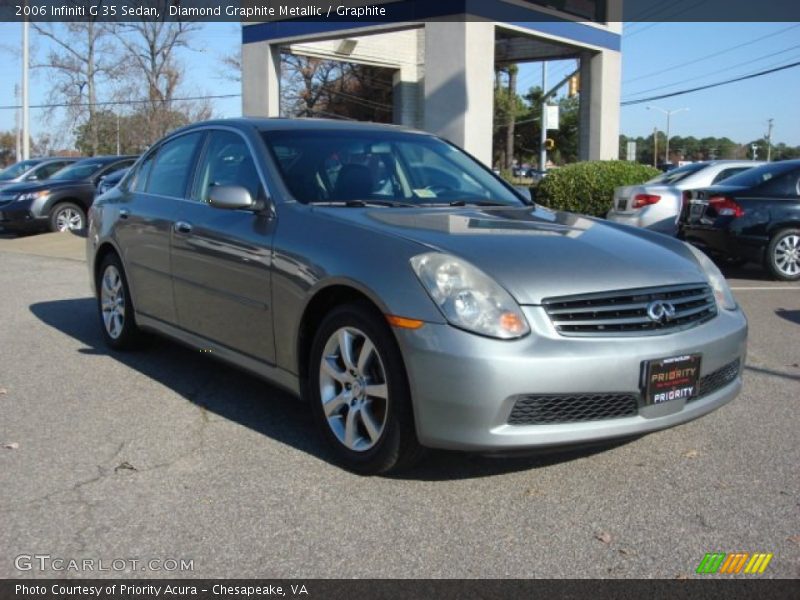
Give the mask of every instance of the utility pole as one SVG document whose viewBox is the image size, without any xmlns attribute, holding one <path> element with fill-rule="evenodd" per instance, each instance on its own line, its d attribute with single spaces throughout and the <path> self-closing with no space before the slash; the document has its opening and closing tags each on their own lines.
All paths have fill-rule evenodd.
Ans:
<svg viewBox="0 0 800 600">
<path fill-rule="evenodd" d="M 547 99 L 545 95 L 547 88 L 547 61 L 542 61 L 542 96 L 541 119 L 540 151 L 539 166 L 540 171 L 546 171 L 547 165 L 547 152 L 546 148 L 547 132 Z"/>
<path fill-rule="evenodd" d="M 514 163 L 516 112 L 516 91 L 518 67 L 515 63 L 508 66 L 508 116 L 506 138 L 506 169 L 513 171 Z"/>
<path fill-rule="evenodd" d="M 20 110 L 19 108 L 14 111 L 15 125 L 16 149 L 15 158 L 16 156 L 16 162 L 22 161 L 22 151 L 21 142 L 22 140 L 20 126 Z M 14 90 L 14 94 L 15 104 L 19 99 L 19 85 L 15 83 Z"/>
<path fill-rule="evenodd" d="M 658 151 L 657 134 L 658 132 L 657 127 L 654 127 L 653 136 L 654 149 L 653 152 L 653 166 L 657 168 L 657 159 Z"/>
<path fill-rule="evenodd" d="M 28 20 L 24 20 L 22 34 L 22 129 L 22 157 L 24 161 L 30 158 L 30 140 L 29 117 L 29 88 L 28 79 L 29 57 L 29 45 L 28 41 L 29 33 L 29 24 Z"/>
<path fill-rule="evenodd" d="M 771 143 L 773 126 L 774 118 L 769 118 L 768 121 L 768 131 L 766 136 L 767 146 L 767 162 L 771 162 Z"/>
<path fill-rule="evenodd" d="M 666 125 L 666 139 L 665 146 L 666 144 L 665 155 L 665 164 L 669 164 L 669 150 L 670 128 L 670 119 L 672 114 L 677 114 L 677 113 L 690 110 L 689 108 L 684 108 L 672 110 L 666 110 L 662 108 L 655 106 L 647 106 L 646 108 L 649 110 L 657 110 L 665 114 L 667 118 Z"/>
</svg>

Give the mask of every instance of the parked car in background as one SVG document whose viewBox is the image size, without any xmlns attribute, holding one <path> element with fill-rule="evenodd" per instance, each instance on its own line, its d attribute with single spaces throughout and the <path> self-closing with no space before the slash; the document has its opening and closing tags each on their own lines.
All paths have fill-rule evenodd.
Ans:
<svg viewBox="0 0 800 600">
<path fill-rule="evenodd" d="M 0 172 L 0 190 L 11 185 L 26 182 L 42 181 L 46 180 L 58 171 L 79 159 L 72 157 L 53 157 L 51 158 L 35 158 L 18 162 L 7 167 Z"/>
<path fill-rule="evenodd" d="M 134 346 L 142 330 L 164 334 L 251 371 L 305 398 L 337 461 L 360 473 L 379 473 L 413 464 L 424 447 L 503 452 L 636 436 L 694 420 L 732 400 L 739 393 L 746 349 L 747 323 L 718 268 L 703 253 L 676 239 L 531 205 L 480 163 L 446 141 L 429 134 L 373 124 L 321 120 L 239 119 L 199 123 L 174 132 L 146 152 L 119 185 L 100 197 L 91 209 L 87 241 L 87 266 L 96 294 L 99 326 L 109 347 L 119 350 Z"/>
<path fill-rule="evenodd" d="M 525 176 L 532 179 L 532 183 L 537 184 L 543 180 L 547 175 L 547 170 L 542 170 L 531 168 L 530 167 L 527 171 Z"/>
<path fill-rule="evenodd" d="M 82 231 L 86 225 L 86 214 L 94 199 L 95 186 L 103 176 L 124 167 L 128 167 L 135 162 L 136 156 L 99 156 L 81 160 L 73 163 L 53 175 L 47 180 L 13 185 L 0 190 L 0 227 L 12 231 L 34 231 L 38 230 L 63 231 Z"/>
<path fill-rule="evenodd" d="M 95 196 L 96 197 L 101 195 L 117 185 L 128 171 L 129 167 L 126 167 L 112 172 L 105 176 L 101 177 L 96 187 Z"/>
<path fill-rule="evenodd" d="M 674 236 L 678 230 L 677 223 L 687 190 L 712 185 L 736 174 L 764 163 L 753 161 L 720 160 L 693 163 L 672 169 L 641 185 L 625 186 L 617 188 L 614 193 L 612 206 L 607 215 L 607 219 L 615 222 L 644 228 Z"/>
<path fill-rule="evenodd" d="M 680 219 L 680 237 L 709 253 L 730 260 L 742 262 L 752 261 L 763 265 L 775 279 L 793 281 L 800 280 L 800 159 L 766 164 L 732 177 L 717 185 L 692 191 Z"/>
</svg>

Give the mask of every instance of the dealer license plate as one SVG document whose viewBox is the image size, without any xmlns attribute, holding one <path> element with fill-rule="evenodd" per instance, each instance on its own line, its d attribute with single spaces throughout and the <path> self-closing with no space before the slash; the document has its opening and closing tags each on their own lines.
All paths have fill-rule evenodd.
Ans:
<svg viewBox="0 0 800 600">
<path fill-rule="evenodd" d="M 645 404 L 659 404 L 670 401 L 682 399 L 687 401 L 697 395 L 697 384 L 699 377 L 701 361 L 701 355 L 695 354 L 649 361 L 646 363 Z"/>
</svg>

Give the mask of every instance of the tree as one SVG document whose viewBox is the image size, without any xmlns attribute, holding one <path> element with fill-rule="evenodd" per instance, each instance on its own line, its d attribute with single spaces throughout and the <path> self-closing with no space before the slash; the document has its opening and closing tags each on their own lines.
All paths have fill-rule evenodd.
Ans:
<svg viewBox="0 0 800 600">
<path fill-rule="evenodd" d="M 67 116 L 70 123 L 81 122 L 88 124 L 86 153 L 92 155 L 99 152 L 100 138 L 96 125 L 95 115 L 97 111 L 98 90 L 117 81 L 123 70 L 124 62 L 120 60 L 115 46 L 109 42 L 110 31 L 107 25 L 96 21 L 97 17 L 89 17 L 88 21 L 57 24 L 31 22 L 38 35 L 50 41 L 50 50 L 45 60 L 34 66 L 49 70 L 49 79 L 52 83 L 49 98 L 51 103 L 66 104 Z M 102 0 L 90 0 L 89 4 L 96 7 L 102 5 Z"/>
<path fill-rule="evenodd" d="M 4 131 L 0 133 L 0 166 L 6 166 L 16 161 L 16 148 L 17 134 L 13 131 Z"/>
<path fill-rule="evenodd" d="M 367 121 L 389 123 L 393 121 L 394 112 L 392 100 L 393 86 L 391 69 L 379 67 L 284 53 L 281 57 L 281 114 L 292 117 L 331 117 Z"/>
<path fill-rule="evenodd" d="M 114 30 L 115 35 L 126 51 L 126 59 L 130 61 L 129 85 L 128 94 L 133 97 L 143 85 L 147 94 L 144 106 L 135 112 L 143 129 L 140 143 L 148 145 L 165 135 L 168 131 L 192 121 L 208 119 L 212 112 L 207 101 L 176 101 L 184 76 L 184 69 L 177 55 L 178 48 L 189 48 L 190 37 L 198 28 L 198 23 L 179 21 L 143 21 L 116 24 Z M 166 3 L 161 0 L 149 3 L 160 6 L 162 15 L 166 14 Z"/>
</svg>

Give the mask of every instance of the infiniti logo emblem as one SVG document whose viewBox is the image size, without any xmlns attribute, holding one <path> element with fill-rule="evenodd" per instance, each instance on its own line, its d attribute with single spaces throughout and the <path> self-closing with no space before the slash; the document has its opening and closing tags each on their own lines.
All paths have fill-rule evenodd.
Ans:
<svg viewBox="0 0 800 600">
<path fill-rule="evenodd" d="M 649 303 L 646 309 L 648 317 L 653 321 L 659 323 L 666 323 L 674 319 L 676 312 L 675 308 L 671 303 L 661 300 L 657 300 Z"/>
</svg>

